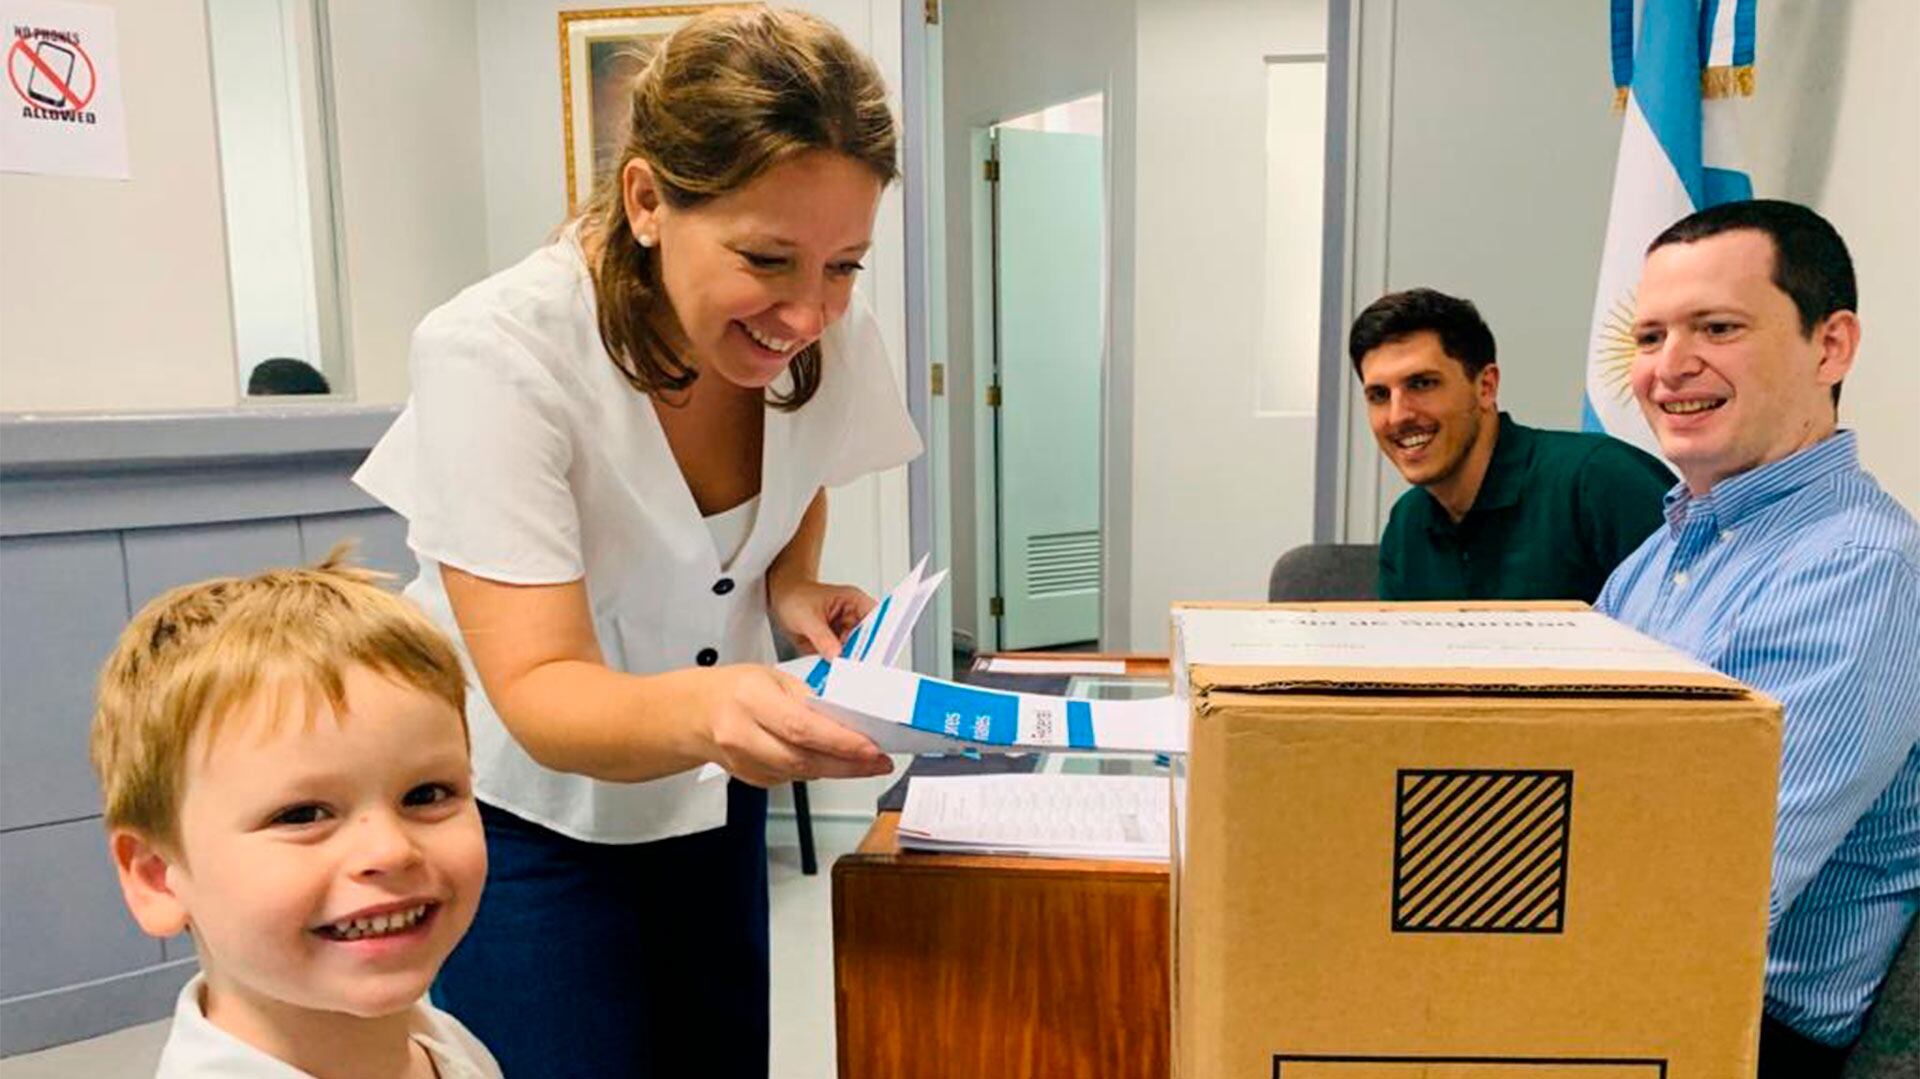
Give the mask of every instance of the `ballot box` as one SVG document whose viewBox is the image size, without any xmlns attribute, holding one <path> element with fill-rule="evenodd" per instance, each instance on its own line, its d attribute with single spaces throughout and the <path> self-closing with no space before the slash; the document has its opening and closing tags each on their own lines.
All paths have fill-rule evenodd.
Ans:
<svg viewBox="0 0 1920 1079">
<path fill-rule="evenodd" d="M 1780 731 L 1777 703 L 1578 604 L 1328 605 L 1306 606 L 1182 605 L 1173 610 L 1175 687 L 1190 707 L 1190 755 L 1175 763 L 1172 916 L 1173 1070 L 1182 1079 L 1674 1079 L 1752 1076 L 1760 1021 Z"/>
</svg>

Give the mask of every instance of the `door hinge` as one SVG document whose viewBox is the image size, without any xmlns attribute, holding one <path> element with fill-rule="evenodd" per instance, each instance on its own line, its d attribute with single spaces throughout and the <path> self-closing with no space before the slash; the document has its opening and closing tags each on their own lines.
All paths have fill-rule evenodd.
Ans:
<svg viewBox="0 0 1920 1079">
<path fill-rule="evenodd" d="M 1000 162 L 994 158 L 988 158 L 983 163 L 985 180 L 989 183 L 997 183 L 1000 179 Z"/>
<path fill-rule="evenodd" d="M 1002 596 L 992 596 L 989 602 L 989 612 L 991 617 L 1000 617 L 1004 616 L 1004 602 Z"/>
<path fill-rule="evenodd" d="M 938 25 L 940 21 L 940 0 L 924 0 L 923 10 L 925 23 L 929 25 Z"/>
<path fill-rule="evenodd" d="M 943 396 L 945 388 L 945 372 L 943 363 L 932 363 L 930 370 L 930 395 L 936 397 Z"/>
<path fill-rule="evenodd" d="M 1003 398 L 1000 384 L 996 382 L 989 385 L 986 390 L 986 402 L 989 408 L 1001 408 Z"/>
</svg>

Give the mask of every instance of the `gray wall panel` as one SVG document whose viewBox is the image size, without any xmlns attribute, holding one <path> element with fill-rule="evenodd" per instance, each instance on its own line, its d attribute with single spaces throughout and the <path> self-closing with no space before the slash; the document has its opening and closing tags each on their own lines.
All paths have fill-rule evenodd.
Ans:
<svg viewBox="0 0 1920 1079">
<path fill-rule="evenodd" d="M 110 469 L 65 473 L 0 473 L 6 484 L 6 516 L 0 523 L 0 534 L 16 535 L 172 526 L 204 522 L 272 519 L 309 514 L 354 511 L 376 507 L 378 503 L 346 479 L 365 456 L 358 451 L 286 462 L 203 463 L 186 470 L 160 468 Z"/>
<path fill-rule="evenodd" d="M 0 911 L 0 999 L 21 996 L 138 970 L 163 960 L 162 943 L 144 934 L 127 913 L 98 818 L 0 834 L 0 879 L 5 881 L 5 902 Z"/>
<path fill-rule="evenodd" d="M 198 970 L 197 962 L 183 961 L 25 997 L 0 1000 L 0 1057 L 25 1053 L 113 1032 L 132 1025 L 155 1021 L 170 1015 L 182 985 Z"/>
<path fill-rule="evenodd" d="M 95 674 L 128 617 L 122 553 L 117 533 L 0 539 L 0 582 L 4 582 L 5 603 L 0 605 L 0 777 L 0 832 L 99 814 L 99 794 L 88 761 L 88 738 Z"/>
<path fill-rule="evenodd" d="M 324 557 L 336 542 L 349 538 L 358 540 L 354 558 L 359 564 L 396 575 L 394 586 L 398 587 L 412 580 L 417 571 L 417 559 L 407 544 L 407 527 L 405 519 L 390 511 L 382 509 L 362 512 L 303 517 L 299 522 L 303 562 L 312 563 Z"/>
<path fill-rule="evenodd" d="M 130 597 L 135 609 L 169 588 L 210 577 L 248 574 L 268 568 L 298 565 L 302 561 L 299 528 L 293 519 L 266 521 L 232 522 L 212 525 L 133 530 L 124 533 Z"/>
<path fill-rule="evenodd" d="M 168 466 L 186 470 L 209 461 L 278 460 L 349 451 L 365 452 L 385 433 L 401 410 L 397 405 L 354 405 L 337 402 L 297 404 L 287 399 L 268 401 L 255 399 L 237 408 L 186 412 L 89 413 L 46 415 L 0 415 L 0 472 L 63 471 L 105 463 L 114 466 Z"/>
</svg>

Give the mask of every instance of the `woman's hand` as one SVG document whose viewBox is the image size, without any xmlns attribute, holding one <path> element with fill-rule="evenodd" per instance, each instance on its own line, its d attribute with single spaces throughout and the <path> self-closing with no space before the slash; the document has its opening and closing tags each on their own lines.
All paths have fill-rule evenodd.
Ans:
<svg viewBox="0 0 1920 1079">
<path fill-rule="evenodd" d="M 813 652 L 829 658 L 838 657 L 842 642 L 875 605 L 875 600 L 854 586 L 824 584 L 814 580 L 783 582 L 769 577 L 769 610 L 775 622 L 803 652 Z"/>
<path fill-rule="evenodd" d="M 706 672 L 712 693 L 706 732 L 710 758 L 740 780 L 763 788 L 794 780 L 875 776 L 891 772 L 892 762 L 868 738 L 833 721 L 807 707 L 812 695 L 804 683 L 772 668 L 749 665 L 716 667 Z"/>
</svg>

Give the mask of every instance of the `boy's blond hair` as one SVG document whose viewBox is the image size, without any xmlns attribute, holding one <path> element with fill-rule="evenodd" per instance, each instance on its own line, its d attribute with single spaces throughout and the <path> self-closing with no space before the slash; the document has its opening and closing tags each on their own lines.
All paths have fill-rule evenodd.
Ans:
<svg viewBox="0 0 1920 1079">
<path fill-rule="evenodd" d="M 203 727 L 210 746 L 226 716 L 267 688 L 305 702 L 309 716 L 323 698 L 339 716 L 345 712 L 345 673 L 361 665 L 447 702 L 464 719 L 465 681 L 460 661 L 446 637 L 421 611 L 376 583 L 385 576 L 346 563 L 351 544 L 341 544 L 316 567 L 279 569 L 244 578 L 219 578 L 176 588 L 150 601 L 130 620 L 101 672 L 90 754 L 104 793 L 106 827 L 131 829 L 176 849 L 187 749 Z"/>
</svg>

